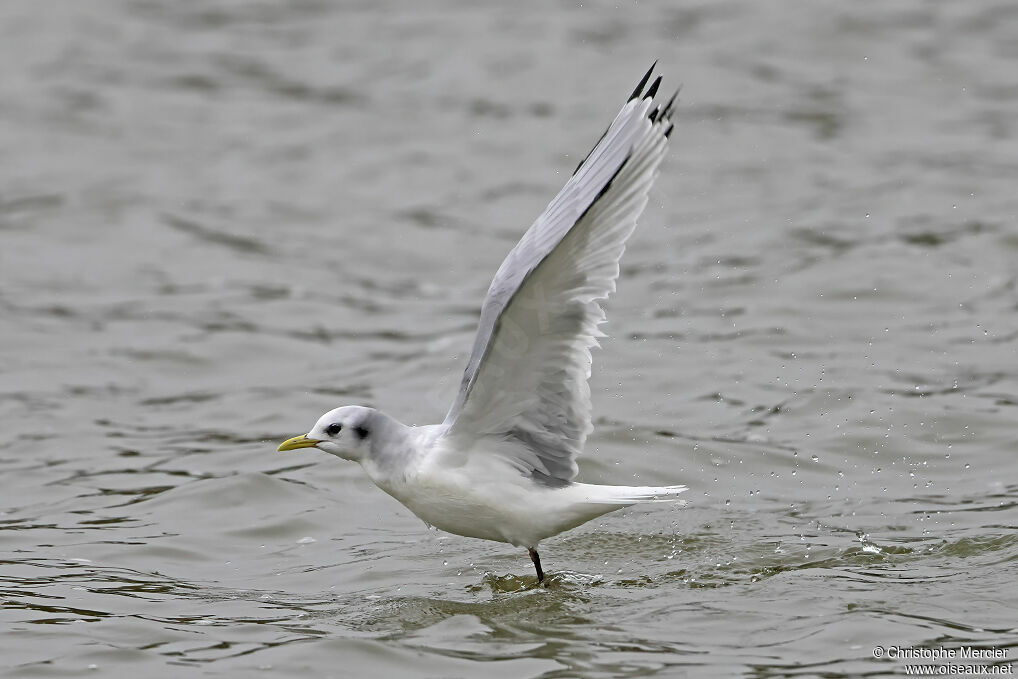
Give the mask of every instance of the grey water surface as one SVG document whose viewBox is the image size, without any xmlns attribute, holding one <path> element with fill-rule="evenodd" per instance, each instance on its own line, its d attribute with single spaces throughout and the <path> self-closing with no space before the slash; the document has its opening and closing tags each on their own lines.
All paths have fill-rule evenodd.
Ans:
<svg viewBox="0 0 1018 679">
<path fill-rule="evenodd" d="M 873 656 L 875 646 L 1005 649 L 1001 667 L 1018 658 L 1018 10 L 1014 2 L 633 2 L 421 3 L 272 0 L 37 2 L 0 2 L 0 673 L 5 677 L 139 676 L 144 677 L 840 677 L 900 675 L 908 662 Z M 596 428 L 581 463 L 581 480 L 690 486 L 688 507 L 655 506 L 618 512 L 541 544 L 551 586 L 537 589 L 525 550 L 432 532 L 349 464 L 312 450 L 276 454 L 280 440 L 306 431 L 323 411 L 351 402 L 381 407 L 409 424 L 439 422 L 455 394 L 484 292 L 497 265 L 598 137 L 654 58 L 669 87 L 684 85 L 672 149 L 624 261 L 592 380 Z"/>
</svg>

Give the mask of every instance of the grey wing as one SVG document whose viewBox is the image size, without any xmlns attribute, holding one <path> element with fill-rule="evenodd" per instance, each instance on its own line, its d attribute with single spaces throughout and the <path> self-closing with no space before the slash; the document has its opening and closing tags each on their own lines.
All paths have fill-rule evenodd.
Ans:
<svg viewBox="0 0 1018 679">
<path fill-rule="evenodd" d="M 591 348 L 596 345 L 605 316 L 601 303 L 614 290 L 625 243 L 645 205 L 673 127 L 670 120 L 674 98 L 663 107 L 654 104 L 660 77 L 644 92 L 652 67 L 600 140 L 559 193 L 502 263 L 490 286 L 482 308 L 479 327 L 457 397 L 445 419 L 446 436 L 461 439 L 497 438 L 500 445 L 492 446 L 522 471 L 554 483 L 569 481 L 578 473 L 575 460 L 592 428 L 590 394 Z M 473 448 L 469 445 L 457 445 L 459 451 Z"/>
</svg>

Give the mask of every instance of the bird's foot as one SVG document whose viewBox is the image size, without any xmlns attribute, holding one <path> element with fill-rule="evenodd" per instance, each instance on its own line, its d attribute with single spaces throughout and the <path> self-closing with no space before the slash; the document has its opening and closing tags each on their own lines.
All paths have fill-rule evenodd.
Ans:
<svg viewBox="0 0 1018 679">
<path fill-rule="evenodd" d="M 536 570 L 538 585 L 545 581 L 545 575 L 542 568 L 540 558 L 538 552 L 533 548 L 528 548 L 528 551 Z"/>
</svg>

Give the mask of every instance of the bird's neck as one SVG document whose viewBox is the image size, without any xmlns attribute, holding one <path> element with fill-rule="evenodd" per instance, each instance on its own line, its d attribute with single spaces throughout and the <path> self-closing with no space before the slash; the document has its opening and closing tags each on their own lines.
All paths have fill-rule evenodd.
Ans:
<svg viewBox="0 0 1018 679">
<path fill-rule="evenodd" d="M 366 456 L 360 460 L 362 466 L 375 483 L 384 488 L 387 484 L 401 480 L 420 454 L 420 449 L 416 442 L 415 428 L 409 427 L 382 412 L 376 412 L 373 417 L 370 447 Z"/>
</svg>

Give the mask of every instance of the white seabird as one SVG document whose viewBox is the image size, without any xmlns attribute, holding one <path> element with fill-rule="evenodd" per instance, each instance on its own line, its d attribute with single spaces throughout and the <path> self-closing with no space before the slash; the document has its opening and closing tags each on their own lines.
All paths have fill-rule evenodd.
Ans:
<svg viewBox="0 0 1018 679">
<path fill-rule="evenodd" d="M 373 482 L 430 525 L 457 535 L 497 541 L 528 548 L 540 583 L 545 578 L 536 548 L 540 541 L 614 510 L 638 503 L 677 500 L 685 485 L 658 487 L 595 485 L 573 481 L 578 471 L 576 461 L 592 428 L 590 391 L 591 349 L 603 335 L 597 327 L 606 319 L 601 303 L 614 291 L 625 243 L 634 229 L 667 148 L 675 97 L 662 106 L 655 102 L 660 76 L 644 91 L 655 66 L 651 67 L 592 151 L 499 267 L 483 303 L 478 329 L 459 392 L 442 425 L 408 427 L 379 410 L 357 406 L 340 407 L 323 415 L 308 433 L 283 442 L 278 451 L 314 447 L 344 459 L 359 462 Z"/>
</svg>

